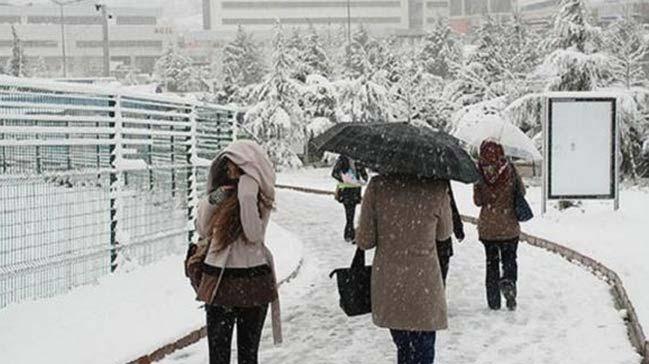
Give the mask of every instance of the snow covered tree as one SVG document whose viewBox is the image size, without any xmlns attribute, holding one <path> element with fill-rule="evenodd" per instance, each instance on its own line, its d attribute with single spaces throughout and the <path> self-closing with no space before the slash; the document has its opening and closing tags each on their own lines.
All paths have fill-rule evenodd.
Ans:
<svg viewBox="0 0 649 364">
<path fill-rule="evenodd" d="M 549 79 L 546 89 L 554 91 L 585 91 L 594 90 L 609 78 L 607 74 L 611 68 L 611 58 L 604 54 L 596 52 L 595 41 L 596 30 L 588 22 L 584 0 L 562 0 L 560 10 L 556 16 L 553 29 L 550 35 L 548 44 L 556 50 L 547 56 L 541 67 L 541 74 Z"/>
<path fill-rule="evenodd" d="M 554 48 L 566 49 L 573 48 L 577 51 L 582 53 L 586 52 L 587 44 L 591 35 L 592 29 L 587 19 L 587 14 L 586 5 L 584 0 L 561 0 L 559 11 L 554 20 L 553 36 L 549 40 L 550 45 Z"/>
<path fill-rule="evenodd" d="M 28 63 L 24 53 L 24 49 L 22 45 L 22 42 L 18 34 L 14 25 L 11 26 L 13 39 L 12 42 L 12 54 L 7 63 L 5 72 L 11 76 L 20 77 L 28 77 Z"/>
<path fill-rule="evenodd" d="M 306 76 L 310 73 L 309 68 L 303 57 L 306 45 L 303 37 L 301 33 L 301 28 L 298 27 L 294 27 L 290 37 L 287 39 L 285 47 L 293 62 L 292 68 L 291 77 L 304 82 L 306 81 Z"/>
<path fill-rule="evenodd" d="M 337 103 L 336 90 L 334 86 L 328 79 L 316 74 L 312 74 L 307 77 L 306 84 L 303 89 L 301 97 L 306 120 L 309 121 L 318 118 L 326 118 L 332 122 L 336 122 L 336 113 Z"/>
<path fill-rule="evenodd" d="M 309 34 L 303 51 L 300 55 L 300 59 L 306 66 L 309 74 L 316 74 L 328 78 L 332 77 L 333 72 L 331 63 L 321 43 L 319 35 L 313 25 L 310 25 L 309 30 Z"/>
<path fill-rule="evenodd" d="M 265 72 L 259 49 L 249 34 L 247 34 L 242 26 L 239 26 L 235 38 L 225 46 L 224 51 L 222 71 L 223 75 L 223 86 L 222 90 L 225 94 L 225 97 L 229 103 L 236 93 L 242 88 L 259 82 L 263 77 Z"/>
<path fill-rule="evenodd" d="M 623 85 L 627 89 L 636 86 L 645 86 L 647 83 L 647 76 L 643 69 L 643 64 L 646 57 L 649 52 L 649 43 L 646 39 L 641 25 L 631 18 L 627 18 L 616 22 L 610 25 L 602 38 L 602 48 L 612 59 L 612 64 L 613 68 L 610 71 L 614 83 Z"/>
<path fill-rule="evenodd" d="M 271 72 L 262 83 L 255 87 L 253 97 L 255 104 L 245 115 L 245 124 L 266 147 L 273 162 L 279 167 L 286 166 L 295 167 L 298 161 L 296 150 L 302 150 L 306 140 L 306 126 L 304 122 L 303 113 L 298 102 L 300 93 L 298 82 L 290 77 L 293 63 L 290 52 L 287 51 L 283 30 L 279 22 L 275 27 L 275 34 L 273 42 L 273 63 Z"/>
<path fill-rule="evenodd" d="M 434 24 L 433 29 L 424 37 L 418 57 L 423 66 L 425 71 L 433 75 L 445 78 L 451 77 L 451 63 L 461 63 L 462 51 L 460 44 L 454 35 L 446 19 L 438 18 Z"/>
<path fill-rule="evenodd" d="M 376 71 L 381 68 L 385 61 L 385 55 L 384 50 L 379 42 L 370 36 L 367 30 L 361 24 L 353 34 L 351 39 L 351 43 L 347 46 L 347 59 L 345 60 L 347 76 L 354 78 L 364 75 L 368 75 Z"/>
<path fill-rule="evenodd" d="M 338 105 L 337 120 L 344 122 L 387 122 L 392 120 L 393 108 L 389 93 L 386 87 L 387 81 L 382 76 L 382 72 L 369 75 L 363 75 L 353 79 L 346 78 L 335 83 L 338 95 L 339 95 Z"/>
<path fill-rule="evenodd" d="M 47 77 L 49 73 L 48 70 L 46 63 L 43 57 L 41 56 L 40 56 L 36 58 L 34 62 L 31 62 L 30 72 L 28 73 L 34 77 Z"/>
<path fill-rule="evenodd" d="M 187 85 L 192 83 L 194 78 L 193 71 L 190 59 L 180 54 L 174 45 L 170 44 L 163 55 L 157 60 L 154 66 L 154 75 L 156 80 L 164 84 L 166 89 L 172 92 L 187 91 Z"/>
</svg>

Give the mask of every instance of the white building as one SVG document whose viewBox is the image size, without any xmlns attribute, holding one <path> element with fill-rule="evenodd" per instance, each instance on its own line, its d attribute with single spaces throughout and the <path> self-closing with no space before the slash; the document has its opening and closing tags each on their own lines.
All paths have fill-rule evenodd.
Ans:
<svg viewBox="0 0 649 364">
<path fill-rule="evenodd" d="M 203 12 L 204 22 L 204 29 L 221 33 L 232 34 L 240 24 L 250 31 L 263 34 L 273 27 L 277 19 L 287 26 L 307 26 L 311 24 L 318 27 L 331 26 L 337 27 L 346 25 L 349 19 L 353 27 L 360 24 L 376 32 L 406 35 L 419 32 L 438 16 L 448 16 L 448 1 L 405 0 L 245 0 L 204 0 Z"/>
<path fill-rule="evenodd" d="M 25 55 L 30 59 L 42 57 L 53 73 L 61 74 L 62 49 L 61 10 L 58 6 L 50 5 L 14 6 L 0 3 L 0 62 L 4 63 L 11 54 L 12 39 L 11 26 L 14 25 L 24 46 Z M 108 12 L 112 15 L 109 25 L 109 39 L 111 64 L 115 65 L 120 63 L 133 66 L 145 72 L 150 72 L 157 57 L 162 54 L 165 43 L 172 39 L 171 28 L 159 25 L 161 10 L 157 8 L 109 8 Z M 103 50 L 101 14 L 95 9 L 94 3 L 89 2 L 79 5 L 64 6 L 65 46 L 68 76 L 101 76 Z"/>
</svg>

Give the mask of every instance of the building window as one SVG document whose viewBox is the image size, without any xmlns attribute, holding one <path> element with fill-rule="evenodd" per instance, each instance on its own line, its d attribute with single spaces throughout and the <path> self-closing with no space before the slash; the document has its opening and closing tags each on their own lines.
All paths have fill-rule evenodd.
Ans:
<svg viewBox="0 0 649 364">
<path fill-rule="evenodd" d="M 9 24 L 20 23 L 20 16 L 6 16 L 0 15 L 0 23 L 7 23 Z"/>
<path fill-rule="evenodd" d="M 484 14 L 488 13 L 488 1 L 484 0 L 465 0 L 465 14 L 468 15 Z"/>
<path fill-rule="evenodd" d="M 347 23 L 347 17 L 324 17 L 322 18 L 283 18 L 279 19 L 282 24 L 319 24 L 342 23 Z M 223 25 L 270 25 L 275 24 L 276 20 L 275 18 L 231 18 L 229 19 L 223 19 Z M 401 23 L 401 17 L 351 17 L 351 22 L 366 24 L 396 24 Z"/>
<path fill-rule="evenodd" d="M 58 42 L 50 40 L 22 40 L 21 42 L 24 47 L 29 48 L 53 48 L 58 47 Z M 13 47 L 13 40 L 0 40 L 0 47 Z"/>
<path fill-rule="evenodd" d="M 543 1 L 530 4 L 522 6 L 521 10 L 524 11 L 533 11 L 540 10 L 548 8 L 552 8 L 556 6 L 558 1 L 554 0 L 545 0 L 547 1 Z"/>
<path fill-rule="evenodd" d="M 462 16 L 463 14 L 463 6 L 462 4 L 464 0 L 451 0 L 450 3 L 450 15 L 453 16 Z"/>
<path fill-rule="evenodd" d="M 423 4 L 422 0 L 410 0 L 409 5 L 409 28 L 415 30 L 419 30 L 423 28 Z"/>
<path fill-rule="evenodd" d="M 203 29 L 206 30 L 211 30 L 212 28 L 212 24 L 211 15 L 212 17 L 211 8 L 211 0 L 203 0 Z"/>
<path fill-rule="evenodd" d="M 109 42 L 110 47 L 126 48 L 147 47 L 162 48 L 162 41 L 148 40 L 115 40 Z M 103 47 L 103 41 L 98 40 L 96 41 L 77 41 L 75 45 L 79 48 L 99 48 Z"/>
<path fill-rule="evenodd" d="M 119 25 L 157 25 L 157 17 L 141 16 L 117 16 L 116 23 Z"/>
<path fill-rule="evenodd" d="M 86 25 L 101 24 L 101 18 L 97 16 L 64 16 L 64 24 L 77 25 Z M 60 24 L 60 16 L 30 16 L 27 18 L 27 22 L 33 24 Z"/>
<path fill-rule="evenodd" d="M 426 2 L 426 7 L 429 9 L 441 9 L 439 8 L 445 9 L 449 7 L 449 5 L 448 1 L 430 1 Z"/>
<path fill-rule="evenodd" d="M 491 12 L 494 13 L 507 13 L 512 12 L 512 0 L 491 0 Z"/>
<path fill-rule="evenodd" d="M 298 8 L 343 8 L 347 7 L 348 3 L 347 1 L 224 1 L 221 5 L 222 9 L 248 9 L 252 10 L 259 9 L 275 9 Z M 357 8 L 380 7 L 390 7 L 397 8 L 401 6 L 400 1 L 350 1 L 348 6 Z"/>
</svg>

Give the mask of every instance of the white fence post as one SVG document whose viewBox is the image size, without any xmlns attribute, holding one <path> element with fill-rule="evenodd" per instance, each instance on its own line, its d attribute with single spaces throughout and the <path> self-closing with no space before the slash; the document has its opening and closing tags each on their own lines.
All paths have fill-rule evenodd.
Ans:
<svg viewBox="0 0 649 364">
<path fill-rule="evenodd" d="M 197 164 L 198 160 L 197 143 L 197 105 L 193 104 L 189 119 L 190 117 L 190 135 L 187 142 L 186 154 L 187 162 L 189 169 L 187 175 L 187 200 L 188 212 L 187 216 L 188 220 L 188 243 L 194 242 L 194 227 L 195 213 L 198 199 L 197 180 Z"/>
<path fill-rule="evenodd" d="M 111 102 L 113 109 L 109 114 L 113 121 L 110 124 L 114 131 L 110 136 L 111 142 L 110 147 L 110 190 L 109 194 L 110 198 L 110 246 L 111 244 L 110 264 L 111 272 L 115 271 L 117 267 L 118 250 L 121 236 L 119 222 L 123 215 L 123 209 L 121 197 L 123 178 L 121 170 L 119 165 L 123 157 L 123 123 L 121 111 L 121 94 L 116 94 Z"/>
</svg>

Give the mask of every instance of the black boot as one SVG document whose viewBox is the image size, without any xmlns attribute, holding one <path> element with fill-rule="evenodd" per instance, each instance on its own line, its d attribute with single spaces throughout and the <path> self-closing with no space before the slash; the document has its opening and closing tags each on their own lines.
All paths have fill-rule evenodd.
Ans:
<svg viewBox="0 0 649 364">
<path fill-rule="evenodd" d="M 503 279 L 500 283 L 500 289 L 504 296 L 506 300 L 506 305 L 509 310 L 512 311 L 516 310 L 517 303 L 516 300 L 517 292 L 515 283 L 512 281 L 507 279 Z"/>
</svg>

